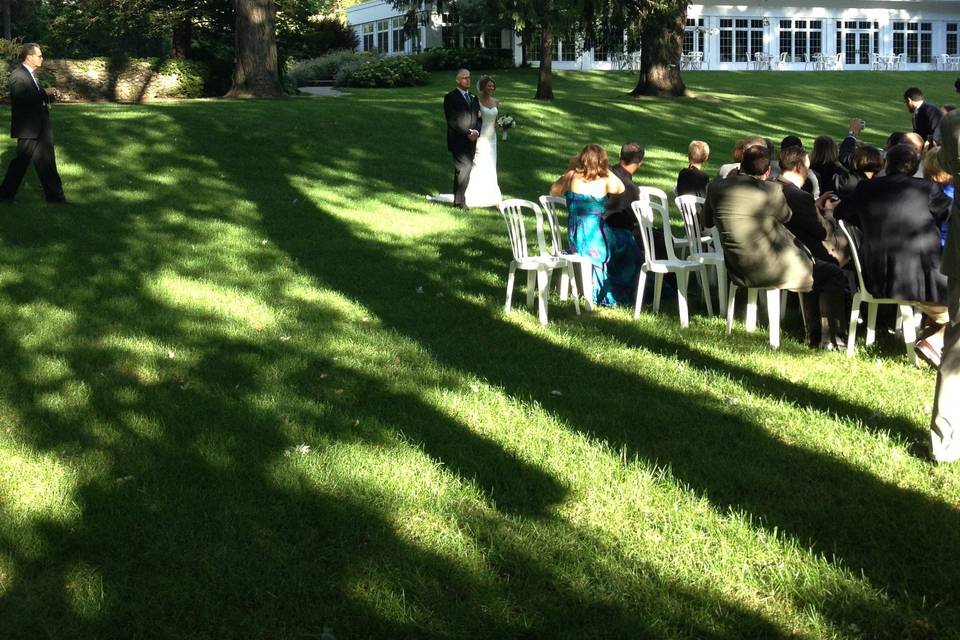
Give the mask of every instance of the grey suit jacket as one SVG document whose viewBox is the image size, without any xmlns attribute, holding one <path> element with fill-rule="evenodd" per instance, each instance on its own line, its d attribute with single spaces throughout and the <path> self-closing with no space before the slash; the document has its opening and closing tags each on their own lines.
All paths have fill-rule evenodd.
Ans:
<svg viewBox="0 0 960 640">
<path fill-rule="evenodd" d="M 939 153 L 939 159 L 942 166 L 954 176 L 954 183 L 960 186 L 960 111 L 956 110 L 945 115 L 940 123 L 942 143 Z M 941 270 L 948 278 L 960 278 L 960 199 L 954 199 L 949 220 L 948 236 L 942 257 Z"/>
</svg>

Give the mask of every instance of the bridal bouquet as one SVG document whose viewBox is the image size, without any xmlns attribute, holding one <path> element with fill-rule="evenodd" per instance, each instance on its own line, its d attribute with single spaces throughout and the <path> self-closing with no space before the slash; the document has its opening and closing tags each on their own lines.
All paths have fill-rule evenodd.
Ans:
<svg viewBox="0 0 960 640">
<path fill-rule="evenodd" d="M 507 140 L 508 136 L 508 131 L 517 125 L 515 119 L 509 115 L 498 116 L 496 123 L 496 127 L 502 131 L 502 140 Z"/>
</svg>

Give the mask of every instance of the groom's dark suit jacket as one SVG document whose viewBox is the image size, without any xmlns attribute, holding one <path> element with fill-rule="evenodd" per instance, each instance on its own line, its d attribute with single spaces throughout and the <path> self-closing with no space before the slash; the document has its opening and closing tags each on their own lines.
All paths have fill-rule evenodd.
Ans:
<svg viewBox="0 0 960 640">
<path fill-rule="evenodd" d="M 454 89 L 444 96 L 444 111 L 447 123 L 447 148 L 452 153 L 472 153 L 476 147 L 476 142 L 467 139 L 469 129 L 480 130 L 481 126 L 480 107 L 479 99 L 471 94 L 469 105 L 459 89 Z"/>
<path fill-rule="evenodd" d="M 932 140 L 938 142 L 940 138 L 939 128 L 941 117 L 941 112 L 937 106 L 925 101 L 917 108 L 913 118 L 913 124 L 914 132 L 921 136 L 925 141 Z"/>
<path fill-rule="evenodd" d="M 37 139 L 42 137 L 43 131 L 49 127 L 49 110 L 47 94 L 37 87 L 26 68 L 22 64 L 18 64 L 10 73 L 11 131 L 11 138 Z"/>
</svg>

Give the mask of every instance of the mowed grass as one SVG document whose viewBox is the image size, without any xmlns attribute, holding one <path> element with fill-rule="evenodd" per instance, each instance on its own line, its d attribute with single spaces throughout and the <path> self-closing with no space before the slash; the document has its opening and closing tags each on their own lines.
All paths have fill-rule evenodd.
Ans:
<svg viewBox="0 0 960 640">
<path fill-rule="evenodd" d="M 780 351 L 768 350 L 765 332 L 724 336 L 723 321 L 706 318 L 696 300 L 690 329 L 680 331 L 672 303 L 656 315 L 617 308 L 580 315 L 554 298 L 548 327 L 524 309 L 502 313 L 508 246 L 503 221 L 492 209 L 463 215 L 427 202 L 422 195 L 451 189 L 440 98 L 453 81 L 440 73 L 427 88 L 356 91 L 337 99 L 56 106 L 53 112 L 61 169 L 71 207 L 46 206 L 32 173 L 15 206 L 0 208 L 0 638 L 960 638 L 960 467 L 936 466 L 925 460 L 934 374 L 910 366 L 892 335 L 851 358 L 804 349 L 794 307 Z M 499 98 L 521 124 L 500 147 L 500 180 L 505 196 L 535 199 L 584 143 L 640 141 L 649 151 L 637 181 L 669 190 L 692 137 L 712 143 L 714 171 L 743 134 L 843 136 L 850 117 L 864 117 L 872 144 L 911 124 L 900 97 L 905 87 L 919 84 L 937 104 L 951 99 L 953 75 L 929 73 L 692 73 L 685 75 L 694 98 L 631 100 L 629 73 L 558 73 L 554 103 L 533 102 L 535 71 L 499 73 Z"/>
</svg>

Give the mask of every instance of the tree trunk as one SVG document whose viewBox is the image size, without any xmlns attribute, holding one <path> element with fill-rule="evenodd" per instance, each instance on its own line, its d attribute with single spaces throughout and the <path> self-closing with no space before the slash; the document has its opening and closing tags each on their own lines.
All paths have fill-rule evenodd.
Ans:
<svg viewBox="0 0 960 640">
<path fill-rule="evenodd" d="M 3 28 L 3 38 L 7 40 L 12 40 L 11 23 L 11 4 L 13 0 L 2 0 Z"/>
<path fill-rule="evenodd" d="M 688 0 L 676 0 L 666 7 L 654 10 L 645 16 L 641 25 L 641 68 L 637 84 L 630 95 L 667 96 L 681 96 L 687 92 L 680 73 L 679 62 L 682 51 L 682 42 L 686 19 Z"/>
<path fill-rule="evenodd" d="M 235 63 L 232 86 L 225 97 L 240 98 L 275 97 L 282 95 L 279 74 L 276 40 L 275 13 L 274 0 L 235 0 L 236 23 L 235 28 Z"/>
<path fill-rule="evenodd" d="M 185 17 L 173 24 L 172 39 L 172 45 L 171 57 L 187 59 L 191 57 L 192 49 L 192 23 L 189 17 Z"/>
<path fill-rule="evenodd" d="M 538 100 L 554 100 L 552 84 L 552 53 L 554 37 L 552 25 L 548 23 L 542 25 L 541 33 L 540 52 L 540 57 L 537 92 L 534 98 Z"/>
</svg>

